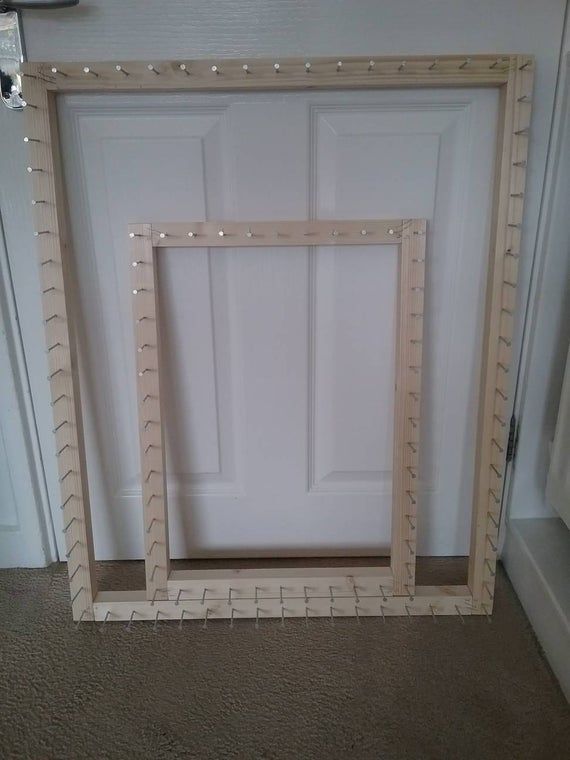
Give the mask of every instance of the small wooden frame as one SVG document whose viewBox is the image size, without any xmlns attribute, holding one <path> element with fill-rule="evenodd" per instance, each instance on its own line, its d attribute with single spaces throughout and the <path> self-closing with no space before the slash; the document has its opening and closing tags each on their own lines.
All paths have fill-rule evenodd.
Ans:
<svg viewBox="0 0 570 760">
<path fill-rule="evenodd" d="M 495 166 L 494 209 L 491 227 L 478 417 L 468 587 L 442 594 L 441 611 L 487 614 L 492 611 L 498 530 L 508 428 L 509 390 L 505 379 L 511 362 L 511 345 L 519 259 L 534 67 L 533 57 L 523 55 L 442 56 L 329 58 L 272 60 L 253 59 L 146 62 L 50 63 L 27 63 L 23 65 L 26 127 L 30 150 L 30 174 L 35 205 L 35 231 L 38 241 L 54 420 L 71 591 L 73 618 L 78 621 L 104 618 L 109 610 L 109 592 L 97 593 L 93 569 L 94 563 L 74 326 L 69 306 L 74 291 L 65 197 L 59 149 L 56 97 L 59 92 L 279 90 L 486 86 L 499 88 L 501 117 Z M 417 588 L 414 605 L 409 597 L 404 612 L 427 614 L 428 607 L 419 603 L 423 591 Z"/>
<path fill-rule="evenodd" d="M 148 598 L 155 601 L 169 598 L 173 588 L 169 565 L 164 442 L 161 407 L 158 312 L 157 253 L 161 247 L 194 248 L 300 246 L 398 245 L 398 298 L 395 395 L 392 540 L 391 573 L 379 568 L 368 568 L 378 587 L 373 597 L 378 599 L 379 585 L 383 587 L 382 595 L 395 593 L 413 596 L 415 585 L 416 512 L 417 496 L 414 482 L 418 468 L 426 226 L 426 221 L 418 219 L 393 220 L 246 222 L 213 222 L 138 224 L 129 226 L 133 303 L 137 352 L 138 401 L 145 540 L 146 587 Z M 287 571 L 281 571 L 277 581 L 284 590 L 280 596 L 289 600 L 290 580 Z M 312 589 L 321 585 L 306 569 L 303 584 Z M 231 578 L 218 576 L 224 595 L 229 593 Z M 199 582 L 199 575 L 190 575 L 193 584 Z M 260 592 L 266 594 L 268 586 L 259 584 Z M 323 575 L 330 576 L 335 572 L 331 567 Z M 307 598 L 313 599 L 313 593 L 306 592 Z M 332 585 L 329 576 L 324 586 Z"/>
</svg>

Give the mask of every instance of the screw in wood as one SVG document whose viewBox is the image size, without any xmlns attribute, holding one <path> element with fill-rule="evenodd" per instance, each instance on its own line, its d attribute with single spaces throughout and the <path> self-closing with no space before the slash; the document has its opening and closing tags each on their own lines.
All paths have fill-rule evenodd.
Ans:
<svg viewBox="0 0 570 760">
<path fill-rule="evenodd" d="M 65 534 L 73 523 L 75 521 L 79 521 L 78 517 L 74 515 L 63 528 L 62 531 Z"/>
<path fill-rule="evenodd" d="M 69 475 L 73 474 L 74 470 L 70 469 L 60 478 L 59 477 L 59 482 L 61 483 L 65 481 Z"/>
<path fill-rule="evenodd" d="M 73 606 L 73 604 L 79 595 L 79 594 L 85 590 L 86 589 L 82 586 L 73 596 L 71 599 L 71 603 Z"/>
<path fill-rule="evenodd" d="M 115 69 L 118 73 L 122 73 L 125 77 L 129 77 L 129 73 L 120 65 L 118 63 L 115 67 Z"/>
<path fill-rule="evenodd" d="M 68 560 L 69 558 L 77 546 L 80 545 L 80 541 L 78 540 L 76 540 L 70 549 L 65 555 L 65 556 Z"/>
<path fill-rule="evenodd" d="M 104 627 L 107 622 L 107 621 L 111 614 L 111 610 L 107 610 L 102 624 L 99 629 L 101 631 L 103 631 Z"/>
<path fill-rule="evenodd" d="M 490 465 L 491 469 L 495 472 L 496 476 L 500 479 L 502 478 L 502 474 L 498 469 L 492 462 Z"/>
<path fill-rule="evenodd" d="M 134 610 L 133 610 L 130 616 L 128 623 L 125 627 L 126 631 L 130 631 L 135 614 L 137 614 L 138 613 Z"/>
</svg>

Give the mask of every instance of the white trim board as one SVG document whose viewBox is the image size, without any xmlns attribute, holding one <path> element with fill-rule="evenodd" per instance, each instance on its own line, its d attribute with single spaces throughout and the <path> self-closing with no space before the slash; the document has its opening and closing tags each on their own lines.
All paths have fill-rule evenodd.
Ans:
<svg viewBox="0 0 570 760">
<path fill-rule="evenodd" d="M 568 582 L 570 575 L 570 533 L 561 520 L 557 518 L 511 520 L 508 524 L 505 545 L 502 560 L 510 579 L 549 662 L 566 696 L 570 701 L 570 586 Z"/>
</svg>

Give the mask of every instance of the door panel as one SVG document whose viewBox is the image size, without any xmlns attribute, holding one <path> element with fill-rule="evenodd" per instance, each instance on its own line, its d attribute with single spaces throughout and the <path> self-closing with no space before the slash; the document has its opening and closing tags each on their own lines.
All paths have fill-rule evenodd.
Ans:
<svg viewBox="0 0 570 760">
<path fill-rule="evenodd" d="M 59 103 L 80 298 L 81 358 L 96 551 L 98 558 L 142 556 L 143 546 L 135 389 L 135 373 L 126 230 L 128 222 L 209 219 L 260 219 L 428 217 L 426 303 L 419 551 L 431 554 L 464 554 L 468 546 L 477 384 L 497 102 L 495 91 L 439 91 L 202 95 L 67 96 Z M 396 246 L 319 248 L 160 250 L 159 265 L 171 545 L 172 555 L 365 553 L 389 549 L 394 376 L 394 321 L 397 272 Z"/>
</svg>

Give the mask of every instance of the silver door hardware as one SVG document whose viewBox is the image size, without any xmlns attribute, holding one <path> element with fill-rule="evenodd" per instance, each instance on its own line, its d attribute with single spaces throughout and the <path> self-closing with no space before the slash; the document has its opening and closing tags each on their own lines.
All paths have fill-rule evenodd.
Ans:
<svg viewBox="0 0 570 760">
<path fill-rule="evenodd" d="M 20 110 L 27 105 L 22 96 L 22 77 L 19 65 L 25 60 L 25 51 L 20 13 L 22 9 L 47 10 L 73 6 L 78 4 L 80 0 L 0 0 L 0 86 L 2 100 L 7 107 L 14 110 Z"/>
</svg>

